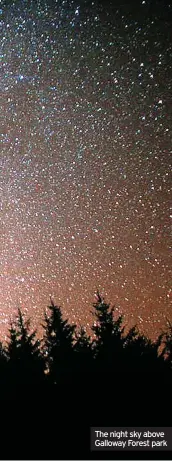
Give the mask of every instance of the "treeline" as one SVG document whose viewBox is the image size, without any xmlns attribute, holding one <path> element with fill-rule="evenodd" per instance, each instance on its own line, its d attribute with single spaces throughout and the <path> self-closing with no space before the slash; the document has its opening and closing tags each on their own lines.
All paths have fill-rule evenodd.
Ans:
<svg viewBox="0 0 172 461">
<path fill-rule="evenodd" d="M 83 327 L 79 329 L 63 317 L 61 309 L 51 301 L 48 316 L 45 312 L 43 325 L 44 331 L 42 340 L 37 339 L 36 331 L 31 332 L 30 321 L 25 319 L 20 310 L 15 321 L 10 324 L 8 345 L 0 345 L 0 369 L 1 451 L 5 459 L 65 459 L 95 459 L 96 453 L 90 452 L 90 426 L 109 426 L 167 426 L 166 415 L 171 413 L 172 353 L 172 327 L 169 323 L 169 330 L 160 335 L 155 342 L 140 334 L 134 326 L 126 334 L 122 316 L 116 316 L 113 308 L 103 300 L 98 292 L 97 299 L 92 308 L 93 318 L 92 332 L 89 336 Z M 110 455 L 106 451 L 106 460 Z M 96 455 L 101 459 L 101 452 Z M 110 456 L 114 459 L 113 451 Z"/>
<path fill-rule="evenodd" d="M 167 332 L 161 334 L 155 342 L 140 334 L 134 326 L 126 335 L 122 315 L 115 319 L 113 308 L 103 300 L 99 293 L 97 293 L 97 301 L 93 305 L 93 316 L 92 337 L 88 336 L 83 326 L 78 332 L 76 325 L 72 325 L 63 318 L 60 307 L 55 306 L 52 300 L 49 309 L 49 316 L 45 312 L 44 323 L 44 335 L 41 341 L 36 338 L 36 331 L 30 333 L 30 320 L 25 321 L 20 309 L 15 322 L 11 323 L 9 331 L 9 341 L 7 346 L 0 345 L 0 366 L 1 388 L 14 392 L 16 388 L 30 387 L 53 386 L 60 384 L 64 380 L 82 373 L 115 373 L 126 372 L 130 373 L 137 372 L 172 372 L 172 328 L 170 324 Z"/>
</svg>

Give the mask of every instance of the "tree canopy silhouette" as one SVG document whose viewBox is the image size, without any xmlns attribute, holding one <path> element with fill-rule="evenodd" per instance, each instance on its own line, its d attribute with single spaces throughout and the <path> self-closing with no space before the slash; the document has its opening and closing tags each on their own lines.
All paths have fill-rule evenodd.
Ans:
<svg viewBox="0 0 172 461">
<path fill-rule="evenodd" d="M 13 388 L 15 387 L 18 389 L 24 386 L 30 387 L 31 386 L 38 386 L 43 381 L 44 375 L 44 359 L 41 354 L 40 347 L 40 341 L 34 337 L 36 337 L 36 331 L 30 332 L 30 319 L 24 322 L 24 318 L 20 309 L 18 309 L 18 315 L 16 321 L 11 323 L 9 331 L 9 342 L 6 351 L 7 358 L 8 364 L 8 378 L 13 384 Z"/>
<path fill-rule="evenodd" d="M 122 372 L 132 373 L 136 372 L 167 372 L 172 374 L 172 326 L 169 322 L 169 328 L 158 337 L 156 341 L 152 341 L 144 335 L 140 335 L 135 325 L 126 334 L 122 315 L 116 317 L 115 309 L 105 302 L 101 295 L 97 291 L 97 299 L 93 306 L 93 312 L 94 319 L 89 337 L 83 325 L 79 329 L 64 318 L 60 307 L 56 306 L 52 300 L 49 309 L 49 316 L 45 312 L 44 321 L 44 335 L 41 341 L 36 338 L 36 331 L 30 332 L 30 320 L 25 321 L 24 316 L 19 308 L 16 320 L 10 324 L 8 346 L 0 345 L 0 379 L 1 387 L 13 393 L 15 388 L 20 389 L 24 387 L 36 389 L 42 387 L 47 383 L 52 386 L 69 379 L 74 380 L 80 373 L 99 373 L 109 372 L 116 375 Z"/>
<path fill-rule="evenodd" d="M 36 331 L 30 332 L 30 321 L 25 319 L 19 308 L 16 320 L 10 323 L 8 346 L 0 344 L 0 379 L 1 401 L 5 399 L 7 405 L 10 401 L 10 413 L 15 423 L 12 430 L 14 434 L 16 426 L 16 440 L 18 440 L 18 426 L 21 430 L 20 419 L 24 417 L 22 437 L 28 447 L 27 437 L 32 438 L 36 444 L 42 447 L 48 460 L 52 445 L 57 446 L 57 431 L 58 433 L 58 446 L 62 447 L 63 453 L 66 446 L 64 438 L 65 429 L 62 424 L 63 417 L 67 418 L 70 429 L 69 434 L 70 441 L 69 448 L 75 452 L 76 446 L 76 430 L 73 426 L 74 414 L 78 415 L 78 421 L 85 420 L 94 412 L 95 418 L 92 425 L 96 424 L 101 418 L 102 413 L 107 408 L 108 414 L 109 403 L 113 414 L 123 417 L 123 412 L 117 412 L 117 400 L 116 396 L 120 395 L 120 403 L 129 415 L 143 413 L 147 419 L 148 402 L 152 406 L 154 400 L 154 413 L 156 417 L 164 412 L 165 393 L 161 407 L 158 399 L 158 413 L 156 413 L 157 401 L 153 396 L 157 383 L 161 382 L 159 376 L 169 376 L 165 379 L 166 393 L 166 404 L 170 405 L 167 389 L 172 377 L 172 327 L 170 323 L 166 332 L 162 332 L 154 342 L 145 336 L 141 335 L 135 325 L 126 333 L 123 317 L 115 312 L 115 308 L 106 303 L 97 291 L 97 299 L 93 306 L 93 323 L 88 334 L 83 326 L 77 327 L 64 318 L 61 308 L 51 300 L 48 313 L 44 314 L 44 333 L 42 341 L 38 340 Z M 42 441 L 37 430 L 37 420 L 46 434 L 46 442 Z M 77 427 L 77 433 L 84 445 L 83 423 Z M 136 387 L 142 397 L 138 406 L 134 403 L 135 397 Z M 32 421 L 27 429 L 27 435 L 25 429 L 29 413 Z M 154 384 L 152 373 L 160 372 Z M 144 392 L 140 392 L 144 381 Z M 145 394 L 147 405 L 142 398 Z M 121 394 L 122 386 L 126 387 Z M 139 373 L 143 371 L 141 379 Z M 132 382 L 132 388 L 128 385 Z M 148 378 L 144 379 L 147 374 Z"/>
<path fill-rule="evenodd" d="M 74 334 L 76 327 L 75 325 L 70 325 L 67 320 L 63 320 L 62 313 L 60 307 L 57 306 L 56 307 L 52 299 L 49 307 L 50 313 L 49 318 L 45 312 L 44 316 L 45 320 L 44 328 L 45 332 L 44 337 L 44 353 L 47 358 L 47 365 L 52 382 L 55 383 L 61 378 L 62 374 L 68 372 L 72 372 L 73 359 L 74 353 L 73 344 L 73 340 Z"/>
</svg>

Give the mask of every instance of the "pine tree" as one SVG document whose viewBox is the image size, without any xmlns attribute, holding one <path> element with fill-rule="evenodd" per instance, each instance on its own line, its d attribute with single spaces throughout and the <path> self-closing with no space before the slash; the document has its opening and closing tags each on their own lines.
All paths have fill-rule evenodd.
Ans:
<svg viewBox="0 0 172 461">
<path fill-rule="evenodd" d="M 60 307 L 54 305 L 54 303 L 51 299 L 51 304 L 52 305 L 48 306 L 51 313 L 49 318 L 45 312 L 45 323 L 43 326 L 45 331 L 44 338 L 44 353 L 46 357 L 50 380 L 56 384 L 63 374 L 72 370 L 74 358 L 74 353 L 73 344 L 74 334 L 76 327 L 75 325 L 70 325 L 67 320 L 63 320 L 61 309 Z"/>
<path fill-rule="evenodd" d="M 9 343 L 7 348 L 8 364 L 8 369 L 12 382 L 12 384 L 17 386 L 18 388 L 22 386 L 29 386 L 33 385 L 34 387 L 39 386 L 40 382 L 42 382 L 44 378 L 44 362 L 40 352 L 40 341 L 37 339 L 35 339 L 36 331 L 30 333 L 30 320 L 24 321 L 24 319 L 20 309 L 18 311 L 18 316 L 15 322 L 11 323 L 9 331 Z"/>
<path fill-rule="evenodd" d="M 116 321 L 114 318 L 114 308 L 110 308 L 110 305 L 104 302 L 104 300 L 97 291 L 97 302 L 93 304 L 95 310 L 93 314 L 95 315 L 96 320 L 92 328 L 93 331 L 96 336 L 96 339 L 94 343 L 94 348 L 97 365 L 101 368 L 107 368 L 111 371 L 113 371 L 115 367 L 122 368 L 123 352 L 123 345 L 124 341 L 122 336 L 125 328 L 122 328 L 122 323 L 123 317 L 119 316 Z"/>
</svg>

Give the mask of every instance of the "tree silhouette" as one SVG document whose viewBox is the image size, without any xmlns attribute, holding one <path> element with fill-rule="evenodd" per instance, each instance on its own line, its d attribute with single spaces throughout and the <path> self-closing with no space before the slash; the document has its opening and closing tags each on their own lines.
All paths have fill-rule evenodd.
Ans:
<svg viewBox="0 0 172 461">
<path fill-rule="evenodd" d="M 11 322 L 9 333 L 9 342 L 7 347 L 0 345 L 0 385 L 3 392 L 14 394 L 17 390 L 26 389 L 55 389 L 54 384 L 61 386 L 60 393 L 66 382 L 77 389 L 77 382 L 83 386 L 86 381 L 90 384 L 98 382 L 100 374 L 110 373 L 120 380 L 120 372 L 134 373 L 145 372 L 168 372 L 172 374 L 172 326 L 169 322 L 168 331 L 159 335 L 156 341 L 152 341 L 144 335 L 140 335 L 135 326 L 130 329 L 126 335 L 122 315 L 115 318 L 115 310 L 106 302 L 97 291 L 97 301 L 93 304 L 95 323 L 91 326 L 94 336 L 90 337 L 83 326 L 76 330 L 76 325 L 71 325 L 62 315 L 61 308 L 55 305 L 52 299 L 49 308 L 50 316 L 45 313 L 44 336 L 42 341 L 36 340 L 36 331 L 30 333 L 30 320 L 25 321 L 19 308 L 16 322 Z"/>
<path fill-rule="evenodd" d="M 119 316 L 115 321 L 114 316 L 114 308 L 110 308 L 109 304 L 106 303 L 97 291 L 97 302 L 93 304 L 95 310 L 94 314 L 96 318 L 96 322 L 92 327 L 93 332 L 95 333 L 96 339 L 94 342 L 94 348 L 96 363 L 99 369 L 113 372 L 122 371 L 131 372 L 129 371 L 158 372 L 165 372 L 170 361 L 171 353 L 171 333 L 166 334 L 166 338 L 165 347 L 161 355 L 159 352 L 164 334 L 159 335 L 156 341 L 153 342 L 144 335 L 140 335 L 135 326 L 130 329 L 128 333 L 124 335 L 125 328 L 122 325 L 123 316 Z M 165 353 L 167 357 L 165 362 L 164 358 Z"/>
<path fill-rule="evenodd" d="M 139 371 L 148 372 L 165 371 L 165 363 L 162 354 L 159 354 L 159 349 L 162 342 L 163 334 L 159 335 L 156 341 L 154 343 L 144 335 L 139 334 L 134 327 L 133 331 L 134 335 L 131 341 L 125 345 L 128 345 L 125 349 L 126 361 L 126 370 L 135 370 Z"/>
<path fill-rule="evenodd" d="M 119 424 L 123 425 L 124 410 L 127 415 L 137 417 L 145 415 L 145 426 L 147 422 L 147 413 L 149 408 L 153 408 L 152 413 L 156 415 L 156 422 L 161 414 L 165 417 L 171 391 L 172 371 L 172 325 L 154 341 L 139 333 L 135 325 L 126 334 L 122 316 L 115 317 L 115 309 L 105 302 L 97 291 L 97 301 L 93 304 L 94 310 L 93 314 L 95 320 L 89 337 L 83 325 L 78 330 L 63 317 L 60 307 L 56 306 L 52 300 L 49 309 L 49 317 L 45 312 L 44 337 L 42 341 L 36 340 L 36 331 L 30 333 L 30 320 L 25 321 L 20 309 L 16 321 L 10 324 L 8 345 L 4 347 L 0 342 L 0 379 L 1 401 L 5 399 L 13 422 L 10 441 L 13 437 L 12 447 L 15 443 L 18 454 L 18 442 L 19 436 L 23 440 L 28 453 L 28 439 L 34 441 L 40 453 L 41 447 L 48 460 L 57 445 L 64 451 L 66 444 L 66 426 L 62 425 L 63 418 L 67 419 L 69 428 L 68 437 L 70 452 L 75 453 L 76 447 L 76 427 L 73 423 L 76 414 L 80 423 L 82 414 L 84 421 L 88 418 L 93 426 L 100 420 L 104 411 L 109 425 L 109 404 L 112 416 L 119 419 Z M 77 426 L 77 436 L 82 442 L 82 447 L 88 448 L 88 441 L 84 437 L 83 422 Z M 165 390 L 161 404 L 157 398 L 154 391 L 159 387 L 159 396 L 162 391 L 161 377 L 166 371 Z M 40 437 L 37 430 L 38 420 L 41 427 Z M 46 434 L 46 440 L 41 441 L 43 430 Z M 139 402 L 135 397 L 139 390 L 140 397 Z M 119 395 L 120 407 L 118 411 L 117 399 Z M 21 414 L 23 418 L 24 424 L 21 428 Z M 25 450 L 20 456 L 25 459 Z M 78 452 L 77 458 L 83 455 Z M 156 424 L 162 425 L 160 420 Z"/>
<path fill-rule="evenodd" d="M 44 361 L 41 355 L 40 350 L 40 341 L 37 339 L 35 339 L 36 331 L 30 333 L 30 320 L 25 321 L 20 309 L 18 309 L 18 316 L 15 322 L 11 322 L 11 326 L 9 330 L 9 343 L 7 349 L 8 365 L 8 369 L 9 377 L 12 381 L 14 387 L 20 388 L 24 386 L 28 386 L 27 387 L 39 385 L 44 379 Z"/>
<path fill-rule="evenodd" d="M 103 298 L 100 295 L 97 291 L 97 302 L 93 304 L 94 310 L 93 314 L 95 317 L 95 322 L 92 327 L 92 329 L 97 339 L 94 342 L 94 350 L 95 354 L 96 362 L 99 368 L 104 369 L 109 369 L 109 371 L 112 371 L 112 367 L 117 367 L 118 369 L 122 367 L 123 349 L 123 345 L 124 341 L 123 337 L 124 327 L 122 327 L 122 323 L 123 317 L 119 316 L 117 320 L 114 319 L 114 308 L 110 308 L 110 305 L 104 302 Z"/>
<path fill-rule="evenodd" d="M 63 320 L 61 311 L 60 307 L 54 305 L 54 303 L 51 299 L 51 304 L 52 305 L 48 306 L 51 313 L 49 318 L 45 312 L 45 321 L 44 328 L 45 332 L 44 337 L 44 353 L 47 358 L 47 365 L 49 373 L 49 378 L 53 383 L 57 383 L 64 373 L 72 371 L 72 368 L 74 360 L 74 353 L 73 344 L 74 334 L 76 327 L 75 325 L 70 325 L 67 320 Z"/>
</svg>

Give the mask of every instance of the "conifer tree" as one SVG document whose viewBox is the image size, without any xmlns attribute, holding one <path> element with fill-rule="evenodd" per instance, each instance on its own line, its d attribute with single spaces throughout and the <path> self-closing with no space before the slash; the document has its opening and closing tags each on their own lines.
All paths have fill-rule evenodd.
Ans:
<svg viewBox="0 0 172 461">
<path fill-rule="evenodd" d="M 8 364 L 8 370 L 12 380 L 14 384 L 18 386 L 27 385 L 27 386 L 32 385 L 36 386 L 40 384 L 44 378 L 44 362 L 40 352 L 40 341 L 37 339 L 35 339 L 36 331 L 30 332 L 30 320 L 25 321 L 20 309 L 18 311 L 18 316 L 15 322 L 11 323 L 9 331 L 9 343 L 7 348 Z"/>
<path fill-rule="evenodd" d="M 75 325 L 70 325 L 67 320 L 63 320 L 61 309 L 60 307 L 54 305 L 54 303 L 51 299 L 51 304 L 52 305 L 48 306 L 51 313 L 49 318 L 45 312 L 45 321 L 44 328 L 45 332 L 44 337 L 44 352 L 47 358 L 47 365 L 49 372 L 49 376 L 52 382 L 56 383 L 61 377 L 61 375 L 72 370 L 74 358 L 74 353 L 73 344 L 74 334 L 76 327 Z"/>
<path fill-rule="evenodd" d="M 125 328 L 122 328 L 122 321 L 123 319 L 121 315 L 115 321 L 114 316 L 114 308 L 110 308 L 110 305 L 104 302 L 104 300 L 97 291 L 97 302 L 93 304 L 94 310 L 94 315 L 96 320 L 92 328 L 93 331 L 96 337 L 94 344 L 95 355 L 97 364 L 101 367 L 109 368 L 109 370 L 113 371 L 115 367 L 122 367 L 123 355 L 123 346 L 124 340 L 122 336 Z"/>
</svg>

